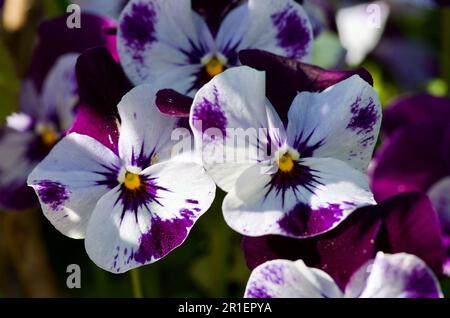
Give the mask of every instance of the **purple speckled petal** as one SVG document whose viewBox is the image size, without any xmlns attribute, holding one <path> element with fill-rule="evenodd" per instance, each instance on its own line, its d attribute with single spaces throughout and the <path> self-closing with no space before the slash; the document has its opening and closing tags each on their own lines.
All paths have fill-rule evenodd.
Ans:
<svg viewBox="0 0 450 318">
<path fill-rule="evenodd" d="M 312 160 L 300 160 L 304 170 L 287 183 L 280 185 L 279 189 L 271 182 L 275 175 L 264 173 L 262 167 L 258 165 L 248 169 L 238 178 L 234 187 L 226 196 L 222 206 L 225 219 L 230 227 L 242 234 L 252 236 L 258 236 L 272 234 L 298 238 L 304 238 L 314 236 L 331 230 L 340 223 L 358 207 L 369 205 L 374 203 L 371 192 L 369 191 L 366 177 L 358 171 L 339 161 L 332 159 L 316 158 Z M 301 180 L 302 176 L 306 173 L 305 168 L 309 168 L 313 176 L 312 180 Z"/>
<path fill-rule="evenodd" d="M 230 65 L 238 65 L 237 52 L 244 49 L 256 48 L 291 58 L 302 60 L 308 59 L 312 43 L 312 28 L 307 15 L 303 9 L 302 6 L 292 0 L 280 0 L 276 1 L 268 0 L 249 0 L 249 1 L 230 12 L 224 20 L 219 30 L 217 37 L 217 43 L 219 51 L 228 58 Z"/>
<path fill-rule="evenodd" d="M 181 163 L 168 162 L 152 166 L 141 173 L 141 180 L 145 180 L 145 186 L 134 195 L 130 196 L 130 200 L 125 200 L 123 195 L 124 187 L 120 186 L 113 189 L 99 201 L 89 223 L 86 238 L 86 249 L 90 257 L 97 265 L 106 270 L 116 273 L 122 273 L 136 267 L 155 262 L 165 256 L 185 241 L 196 221 L 209 207 L 214 199 L 215 191 L 215 185 L 199 165 L 191 163 Z"/>
<path fill-rule="evenodd" d="M 307 267 L 303 261 L 299 260 L 295 262 L 287 260 L 274 260 L 265 263 L 254 269 L 248 281 L 244 297 L 249 298 L 340 298 L 344 295 L 331 277 L 323 271 L 316 269 Z"/>
<path fill-rule="evenodd" d="M 339 70 L 327 70 L 311 65 L 303 63 L 267 52 L 258 50 L 244 50 L 239 53 L 239 58 L 242 64 L 266 72 L 267 84 L 267 96 L 276 109 L 283 122 L 287 125 L 287 121 L 288 111 L 295 97 L 298 93 L 303 91 L 316 92 L 321 91 L 337 83 L 354 75 L 358 75 L 372 86 L 373 82 L 371 75 L 364 69 L 358 69 L 349 71 Z"/>
<path fill-rule="evenodd" d="M 267 101 L 265 95 L 265 78 L 264 73 L 245 67 L 236 67 L 227 70 L 215 77 L 196 94 L 191 111 L 190 122 L 195 137 L 198 142 L 202 141 L 204 164 L 208 172 L 222 189 L 229 191 L 241 173 L 254 164 L 265 159 L 263 153 L 270 144 L 273 150 L 283 144 L 286 138 L 284 128 L 272 106 Z M 249 142 L 248 148 L 242 147 L 246 137 Z M 222 153 L 227 153 L 224 160 Z"/>
<path fill-rule="evenodd" d="M 442 178 L 449 175 L 450 171 L 445 152 L 448 151 L 448 145 L 445 145 L 445 137 L 450 131 L 450 127 L 447 123 L 439 122 L 419 124 L 407 127 L 398 131 L 377 151 L 371 173 L 372 188 L 377 200 L 381 200 L 399 193 L 411 191 L 421 191 L 426 192 L 433 185 Z"/>
<path fill-rule="evenodd" d="M 187 93 L 195 78 L 189 78 L 194 74 L 196 69 L 189 68 L 186 72 L 179 74 L 179 70 L 192 65 L 202 66 L 201 61 L 202 57 L 211 51 L 214 46 L 214 42 L 205 22 L 191 9 L 191 0 L 131 0 L 123 11 L 119 20 L 118 48 L 122 64 L 127 75 L 135 85 L 154 82 L 165 76 L 171 77 L 173 81 L 165 81 L 169 85 L 161 88 L 168 88 L 179 89 L 181 84 L 184 89 L 181 93 Z M 190 82 L 188 86 L 185 81 Z"/>
<path fill-rule="evenodd" d="M 117 177 L 119 172 L 120 160 L 113 152 L 90 137 L 72 133 L 65 137 L 53 148 L 49 154 L 31 173 L 28 178 L 28 185 L 34 188 L 39 198 L 44 214 L 55 227 L 64 234 L 72 238 L 84 238 L 88 220 L 98 200 L 110 189 L 118 185 Z"/>
<path fill-rule="evenodd" d="M 77 77 L 82 104 L 78 106 L 74 123 L 68 131 L 87 135 L 93 137 L 116 153 L 118 152 L 118 130 L 117 125 L 118 117 L 117 106 L 121 99 L 132 87 L 119 65 L 105 48 L 96 48 L 85 51 L 79 58 L 76 65 Z"/>
<path fill-rule="evenodd" d="M 294 100 L 288 114 L 289 121 L 287 132 L 289 145 L 296 147 L 302 157 L 311 157 L 332 158 L 340 160 L 361 171 L 365 172 L 372 157 L 373 150 L 376 143 L 381 122 L 382 112 L 381 105 L 378 96 L 372 87 L 356 75 L 340 82 L 320 93 L 301 92 Z"/>
<path fill-rule="evenodd" d="M 26 186 L 26 181 L 27 177 L 34 167 L 47 153 L 47 149 L 37 149 L 38 145 L 38 139 L 31 131 L 19 131 L 9 128 L 0 128 L 0 208 L 15 211 L 27 209 L 37 205 L 36 197 L 32 190 Z"/>
<path fill-rule="evenodd" d="M 279 259 L 288 259 L 292 260 L 303 259 L 308 266 L 320 268 L 330 274 L 341 288 L 345 287 L 351 275 L 368 261 L 373 258 L 378 250 L 382 250 L 388 253 L 396 253 L 405 252 L 414 254 L 425 260 L 428 264 L 437 274 L 441 273 L 443 258 L 442 241 L 439 234 L 439 226 L 436 221 L 436 215 L 424 194 L 410 193 L 396 196 L 387 200 L 378 205 L 359 209 L 332 231 L 316 237 L 298 240 L 279 236 L 249 237 L 244 237 L 242 244 L 249 268 L 252 269 L 268 260 Z"/>
<path fill-rule="evenodd" d="M 378 253 L 375 259 L 368 263 L 355 273 L 346 288 L 346 297 L 373 298 L 439 298 L 443 297 L 438 281 L 431 269 L 419 258 L 413 255 L 404 253 L 394 254 L 388 254 Z"/>
<path fill-rule="evenodd" d="M 383 118 L 382 131 L 385 135 L 390 136 L 398 129 L 421 123 L 434 122 L 450 122 L 450 99 L 445 97 L 437 97 L 426 94 L 420 94 L 399 98 L 391 103 L 386 110 Z"/>
<path fill-rule="evenodd" d="M 67 15 L 42 23 L 39 28 L 39 42 L 32 59 L 29 73 L 35 84 L 38 92 L 41 92 L 43 82 L 49 71 L 60 56 L 67 53 L 81 53 L 86 49 L 98 46 L 105 46 L 117 58 L 116 48 L 115 21 L 106 18 L 89 14 L 81 14 L 82 28 L 75 28 L 71 29 L 67 28 Z"/>
</svg>

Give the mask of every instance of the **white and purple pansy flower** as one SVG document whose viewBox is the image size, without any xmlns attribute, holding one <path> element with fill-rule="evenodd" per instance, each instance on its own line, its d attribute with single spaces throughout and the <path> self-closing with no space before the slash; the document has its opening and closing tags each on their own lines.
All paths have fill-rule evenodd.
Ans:
<svg viewBox="0 0 450 318">
<path fill-rule="evenodd" d="M 192 9 L 190 0 L 131 0 L 122 12 L 119 23 L 118 40 L 118 50 L 124 70 L 132 82 L 136 85 L 146 82 L 161 81 L 165 87 L 174 89 L 181 93 L 193 96 L 200 87 L 227 68 L 239 65 L 237 53 L 243 49 L 256 48 L 300 60 L 308 59 L 312 43 L 312 28 L 303 7 L 292 0 L 250 0 L 234 9 L 224 18 L 217 34 L 213 34 L 204 20 Z"/>
<path fill-rule="evenodd" d="M 72 238 L 85 238 L 85 247 L 91 259 L 101 268 L 116 273 L 121 273 L 133 268 L 159 260 L 184 242 L 197 219 L 208 209 L 214 199 L 215 191 L 214 183 L 201 166 L 186 156 L 172 155 L 173 148 L 176 143 L 171 140 L 172 129 L 177 126 L 177 119 L 160 114 L 154 104 L 156 92 L 153 86 L 143 85 L 135 88 L 125 95 L 118 107 L 121 124 L 119 131 L 118 150 L 117 154 L 93 138 L 75 133 L 70 134 L 61 140 L 50 153 L 29 176 L 28 182 L 35 190 L 39 198 L 45 215 L 59 231 Z"/>
<path fill-rule="evenodd" d="M 78 54 L 63 54 L 56 62 L 44 81 L 41 93 L 37 92 L 34 82 L 30 79 L 24 81 L 21 93 L 20 112 L 10 115 L 6 120 L 6 127 L 0 129 L 0 152 L 2 156 L 0 163 L 0 207 L 11 210 L 20 210 L 29 208 L 36 204 L 36 200 L 33 191 L 27 187 L 26 182 L 28 175 L 40 160 L 44 158 L 53 146 L 62 136 L 73 120 L 74 108 L 77 104 L 79 99 L 77 82 L 75 76 L 75 65 Z"/>
<path fill-rule="evenodd" d="M 190 116 L 190 123 L 198 145 L 202 147 L 204 166 L 219 187 L 228 192 L 222 207 L 226 222 L 235 230 L 247 236 L 274 234 L 298 238 L 310 237 L 327 231 L 335 227 L 357 208 L 375 203 L 365 174 L 378 134 L 381 118 L 381 106 L 377 95 L 369 84 L 356 75 L 337 83 L 320 93 L 302 92 L 295 97 L 288 113 L 288 123 L 284 125 L 273 107 L 266 97 L 265 73 L 243 66 L 228 70 L 213 79 L 196 93 Z"/>
<path fill-rule="evenodd" d="M 315 268 L 307 267 L 302 260 L 295 261 L 283 260 L 275 260 L 264 263 L 255 269 L 250 276 L 245 293 L 245 298 L 340 298 L 344 297 L 353 298 L 439 298 L 443 297 L 438 281 L 434 274 L 421 259 L 413 255 L 404 253 L 394 254 L 386 254 L 379 252 L 374 259 L 368 262 L 355 272 L 343 292 L 328 274 L 321 270 Z"/>
</svg>

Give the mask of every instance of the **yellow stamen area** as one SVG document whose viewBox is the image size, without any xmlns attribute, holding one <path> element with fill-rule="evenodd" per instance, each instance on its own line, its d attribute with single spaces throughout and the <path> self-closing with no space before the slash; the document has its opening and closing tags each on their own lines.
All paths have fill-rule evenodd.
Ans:
<svg viewBox="0 0 450 318">
<path fill-rule="evenodd" d="M 278 165 L 279 169 L 283 172 L 290 172 L 294 167 L 294 160 L 290 154 L 288 153 L 287 153 L 283 155 L 278 159 Z"/>
<path fill-rule="evenodd" d="M 48 146 L 52 146 L 56 143 L 58 139 L 58 135 L 55 131 L 55 130 L 49 127 L 46 127 L 41 130 L 40 135 L 41 139 L 44 144 Z"/>
<path fill-rule="evenodd" d="M 126 172 L 125 174 L 125 178 L 124 183 L 125 187 L 130 190 L 134 190 L 138 189 L 141 185 L 141 183 L 140 176 L 137 174 L 129 172 Z"/>
<path fill-rule="evenodd" d="M 206 65 L 206 72 L 212 77 L 213 77 L 223 72 L 224 70 L 224 66 L 216 57 L 212 57 Z"/>
</svg>

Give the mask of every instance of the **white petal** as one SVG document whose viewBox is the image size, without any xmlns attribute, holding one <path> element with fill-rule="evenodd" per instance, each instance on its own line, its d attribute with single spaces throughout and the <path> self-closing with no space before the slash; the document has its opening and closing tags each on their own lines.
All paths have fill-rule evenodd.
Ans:
<svg viewBox="0 0 450 318">
<path fill-rule="evenodd" d="M 234 182 L 242 172 L 259 161 L 264 159 L 268 142 L 267 134 L 269 133 L 273 143 L 283 144 L 285 137 L 284 129 L 280 120 L 265 96 L 265 77 L 264 72 L 257 71 L 248 67 L 237 67 L 228 70 L 216 76 L 196 94 L 190 116 L 190 122 L 197 144 L 202 150 L 205 167 L 218 185 L 226 191 L 230 190 Z"/>
<path fill-rule="evenodd" d="M 196 221 L 209 207 L 214 199 L 215 191 L 215 186 L 211 179 L 206 175 L 202 167 L 196 164 L 167 162 L 155 165 L 143 171 L 142 175 L 151 179 L 151 184 L 146 191 L 146 199 L 139 201 L 127 201 L 138 203 L 136 208 L 121 197 L 122 189 L 117 187 L 111 191 L 100 200 L 89 222 L 86 238 L 86 249 L 90 257 L 97 265 L 106 270 L 116 273 L 121 273 L 133 268 L 154 262 L 165 256 L 184 242 Z"/>
<path fill-rule="evenodd" d="M 370 4 L 364 4 L 348 7 L 338 10 L 336 17 L 336 23 L 340 39 L 342 44 L 347 50 L 347 55 L 346 59 L 348 64 L 353 65 L 359 64 L 365 59 L 366 55 L 374 49 L 378 43 L 383 33 L 389 14 L 389 6 L 383 1 L 377 1 Z"/>
<path fill-rule="evenodd" d="M 434 184 L 428 191 L 428 195 L 432 202 L 434 207 L 438 214 L 441 225 L 445 233 L 450 233 L 450 177 L 445 177 L 439 181 Z"/>
<path fill-rule="evenodd" d="M 79 54 L 64 54 L 57 60 L 55 64 L 49 72 L 43 84 L 42 99 L 42 106 L 45 110 L 42 120 L 47 119 L 51 114 L 55 114 L 59 120 L 60 123 L 63 130 L 68 129 L 74 119 L 74 108 L 79 101 L 78 87 L 75 70 L 75 65 Z"/>
<path fill-rule="evenodd" d="M 439 284 L 434 274 L 423 261 L 414 255 L 404 253 L 394 254 L 384 254 L 379 252 L 374 260 L 369 262 L 354 274 L 346 288 L 345 294 L 349 297 L 372 298 L 433 298 L 442 297 L 442 293 L 440 289 Z"/>
<path fill-rule="evenodd" d="M 360 170 L 365 172 L 372 155 L 377 139 L 381 122 L 382 113 L 380 101 L 373 88 L 358 76 L 356 75 L 335 85 L 320 93 L 301 92 L 294 100 L 289 111 L 288 138 L 290 145 L 298 150 L 302 156 L 329 157 L 341 160 Z"/>
<path fill-rule="evenodd" d="M 244 297 L 249 298 L 341 298 L 343 295 L 339 288 L 328 274 L 318 269 L 307 267 L 301 259 L 295 262 L 286 260 L 274 260 L 265 263 L 254 269 L 248 281 Z"/>
<path fill-rule="evenodd" d="M 219 50 L 225 55 L 230 55 L 228 51 L 237 52 L 243 49 L 252 48 L 260 49 L 284 56 L 301 60 L 308 59 L 312 42 L 312 27 L 306 14 L 301 5 L 291 0 L 249 0 L 247 4 L 242 5 L 231 12 L 224 20 L 218 33 L 217 39 Z"/>
<path fill-rule="evenodd" d="M 33 171 L 28 178 L 28 184 L 34 188 L 39 198 L 44 214 L 57 229 L 67 236 L 74 238 L 83 238 L 85 234 L 87 223 L 97 202 L 109 189 L 117 184 L 115 173 L 120 167 L 119 158 L 109 149 L 90 137 L 73 133 L 65 137 L 54 147 L 50 153 Z"/>
<path fill-rule="evenodd" d="M 271 234 L 300 238 L 315 236 L 333 229 L 358 207 L 364 206 L 375 203 L 369 188 L 366 176 L 342 162 L 334 159 L 313 158 L 301 160 L 301 167 L 299 177 L 290 179 L 285 183 L 274 182 L 274 175 L 263 173 L 269 169 L 259 165 L 250 168 L 241 175 L 233 188 L 226 196 L 222 206 L 225 219 L 228 225 L 241 234 L 251 236 L 259 236 Z M 289 185 L 294 183 L 295 187 Z"/>
<path fill-rule="evenodd" d="M 155 86 L 144 84 L 133 89 L 124 96 L 118 107 L 121 123 L 119 141 L 119 150 L 120 156 L 128 166 L 136 166 L 144 169 L 149 166 L 151 162 L 160 162 L 170 158 L 172 146 L 175 143 L 171 141 L 173 129 L 175 128 L 177 122 L 176 118 L 167 116 L 160 113 L 155 105 L 156 91 Z"/>
</svg>

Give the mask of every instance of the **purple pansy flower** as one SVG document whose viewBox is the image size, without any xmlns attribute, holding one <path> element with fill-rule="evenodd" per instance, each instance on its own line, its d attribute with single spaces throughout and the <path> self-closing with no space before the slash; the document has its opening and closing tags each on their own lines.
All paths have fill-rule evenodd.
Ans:
<svg viewBox="0 0 450 318">
<path fill-rule="evenodd" d="M 229 226 L 240 233 L 251 236 L 275 234 L 299 238 L 314 236 L 334 228 L 358 207 L 375 203 L 369 188 L 365 172 L 376 141 L 381 120 L 381 107 L 377 95 L 369 84 L 356 75 L 346 79 L 319 93 L 300 92 L 291 103 L 285 125 L 266 97 L 265 73 L 244 66 L 228 69 L 214 78 L 199 90 L 194 99 L 190 117 L 190 123 L 198 145 L 202 147 L 205 168 L 220 187 L 228 193 L 222 206 L 225 219 Z M 239 131 L 249 134 L 236 143 L 235 138 Z"/>
<path fill-rule="evenodd" d="M 244 237 L 242 243 L 248 267 L 252 269 L 267 261 L 276 259 L 303 260 L 308 266 L 318 268 L 328 273 L 339 286 L 344 289 L 352 274 L 365 263 L 374 257 L 379 250 L 388 253 L 407 253 L 415 255 L 424 260 L 427 264 L 438 276 L 442 275 L 442 268 L 445 258 L 445 253 L 438 218 L 427 196 L 419 193 L 404 193 L 385 200 L 377 205 L 358 209 L 339 226 L 335 229 L 324 234 L 308 239 L 296 239 L 273 235 L 258 237 Z"/>
<path fill-rule="evenodd" d="M 208 209 L 214 199 L 215 191 L 214 182 L 206 174 L 202 166 L 186 156 L 172 154 L 175 143 L 171 139 L 172 130 L 176 127 L 177 120 L 159 113 L 154 103 L 155 97 L 155 87 L 148 85 L 143 85 L 135 88 L 125 95 L 117 107 L 121 122 L 117 154 L 98 141 L 88 136 L 72 133 L 62 139 L 29 176 L 28 182 L 35 190 L 39 198 L 45 215 L 59 231 L 72 238 L 85 238 L 85 244 L 88 255 L 101 268 L 116 273 L 122 273 L 130 269 L 159 260 L 184 242 L 197 219 Z"/>
<path fill-rule="evenodd" d="M 262 264 L 253 271 L 248 282 L 245 293 L 245 298 L 341 298 L 345 297 L 352 298 L 443 298 L 439 283 L 434 274 L 421 259 L 413 255 L 404 253 L 396 254 L 384 254 L 380 251 L 374 259 L 366 263 L 353 274 L 348 284 L 341 290 L 331 277 L 324 271 L 306 266 L 303 261 L 275 260 Z"/>
<path fill-rule="evenodd" d="M 9 210 L 21 210 L 32 207 L 37 203 L 34 193 L 26 184 L 27 177 L 37 163 L 47 155 L 49 151 L 69 127 L 73 119 L 73 111 L 79 100 L 79 95 L 75 72 L 75 65 L 78 54 L 90 47 L 97 46 L 104 46 L 114 53 L 115 47 L 115 36 L 109 33 L 110 28 L 116 25 L 110 20 L 84 13 L 82 17 L 84 25 L 83 29 L 68 29 L 66 23 L 66 17 L 62 17 L 42 23 L 39 28 L 39 41 L 33 55 L 28 75 L 22 86 L 19 112 L 8 117 L 6 127 L 0 129 L 0 152 L 3 156 L 0 165 L 0 207 Z"/>
<path fill-rule="evenodd" d="M 121 11 L 128 1 L 129 0 L 70 0 L 71 3 L 79 5 L 83 12 L 90 12 L 96 14 L 105 15 L 113 18 L 117 18 L 120 14 Z"/>
<path fill-rule="evenodd" d="M 237 53 L 242 49 L 257 48 L 300 60 L 308 59 L 312 42 L 312 32 L 310 23 L 302 7 L 292 0 L 250 0 L 231 11 L 224 19 L 216 35 L 212 34 L 205 21 L 191 9 L 191 0 L 131 0 L 120 16 L 118 39 L 118 49 L 125 72 L 135 85 L 147 82 L 161 81 L 162 87 L 174 89 L 181 93 L 193 96 L 200 87 L 225 69 L 239 64 Z"/>
<path fill-rule="evenodd" d="M 385 117 L 386 121 L 383 125 L 383 135 L 386 141 L 376 154 L 372 171 L 372 186 L 376 198 L 381 200 L 396 194 L 411 191 L 421 191 L 428 194 L 440 218 L 442 228 L 448 256 L 444 271 L 450 276 L 450 150 L 450 99 L 422 94 L 420 95 L 401 98 L 396 101 L 387 109 Z"/>
</svg>

